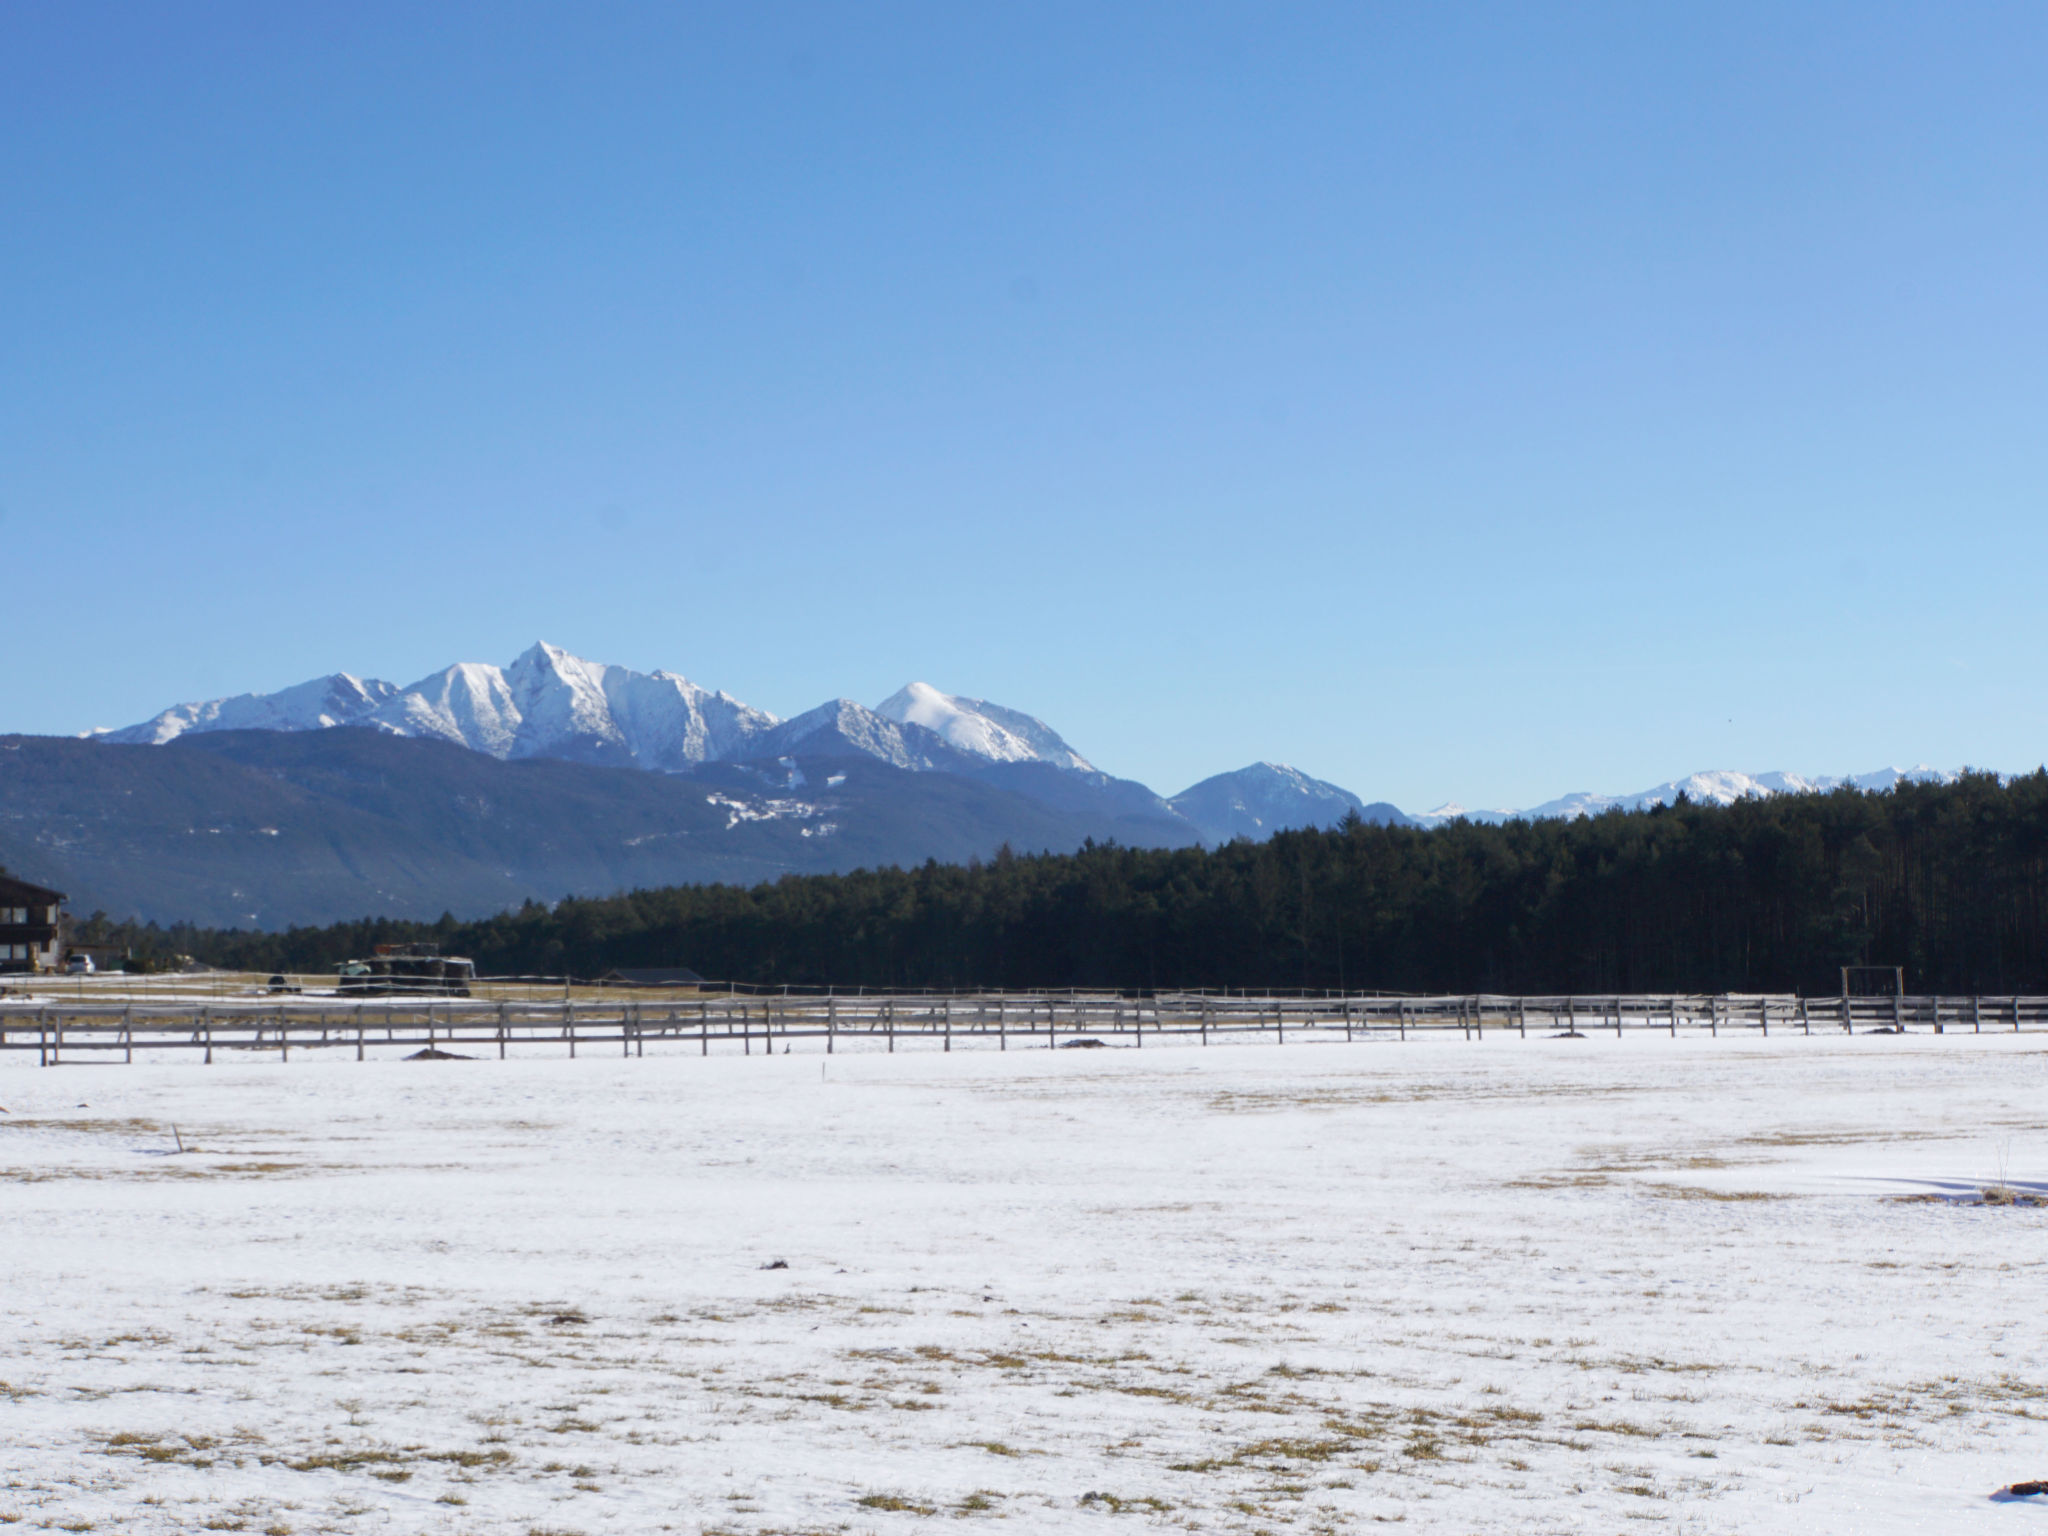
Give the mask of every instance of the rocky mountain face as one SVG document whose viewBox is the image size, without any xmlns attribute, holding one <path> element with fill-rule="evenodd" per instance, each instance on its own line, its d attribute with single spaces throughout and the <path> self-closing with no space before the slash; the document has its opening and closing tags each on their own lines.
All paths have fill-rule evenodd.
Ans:
<svg viewBox="0 0 2048 1536">
<path fill-rule="evenodd" d="M 751 744 L 778 724 L 776 717 L 668 671 L 641 674 L 625 667 L 585 661 L 556 646 L 538 643 L 508 665 L 457 663 L 403 688 L 342 673 L 274 693 L 175 706 L 144 723 L 105 735 L 115 744 L 163 744 L 189 733 L 246 729 L 300 731 L 358 724 L 395 735 L 443 740 L 502 760 L 541 757 L 667 770 L 757 755 Z"/>
</svg>

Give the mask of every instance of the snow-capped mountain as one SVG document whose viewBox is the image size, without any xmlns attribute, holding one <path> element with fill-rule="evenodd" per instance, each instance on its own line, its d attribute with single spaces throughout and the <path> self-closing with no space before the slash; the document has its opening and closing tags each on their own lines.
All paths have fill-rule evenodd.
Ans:
<svg viewBox="0 0 2048 1536">
<path fill-rule="evenodd" d="M 780 757 L 802 753 L 828 756 L 867 755 L 909 771 L 931 771 L 945 768 L 953 754 L 942 739 L 922 726 L 897 722 L 850 700 L 838 699 L 780 723 L 755 741 L 752 755 Z"/>
<path fill-rule="evenodd" d="M 1413 817 L 1421 825 L 1437 825 L 1461 818 L 1479 822 L 1498 823 L 1515 819 L 1570 818 L 1599 814 L 1610 809 L 1639 810 L 1673 803 L 1681 792 L 1692 802 L 1727 805 L 1751 796 L 1824 792 L 1847 786 L 1870 791 L 1885 791 L 1905 782 L 1950 782 L 1958 774 L 1922 764 L 1911 768 L 1890 767 L 1852 776 L 1808 776 L 1782 771 L 1752 774 L 1729 770 L 1707 770 L 1633 794 L 1606 795 L 1582 790 L 1526 809 L 1469 809 L 1453 802 Z"/>
<path fill-rule="evenodd" d="M 1041 720 L 987 701 L 945 694 L 925 682 L 913 682 L 877 706 L 875 713 L 891 721 L 920 726 L 938 735 L 955 750 L 998 762 L 1044 762 L 1063 769 L 1092 773 L 1094 767 Z"/>
<path fill-rule="evenodd" d="M 1349 791 L 1285 765 L 1262 762 L 1206 779 L 1173 797 L 1169 804 L 1198 828 L 1206 842 L 1221 843 L 1240 836 L 1260 840 L 1279 830 L 1312 826 L 1335 827 L 1354 811 L 1366 820 L 1405 825 L 1410 820 L 1390 804 L 1368 805 Z"/>
<path fill-rule="evenodd" d="M 189 731 L 236 730 L 306 730 L 365 723 L 376 709 L 399 692 L 395 685 L 377 680 L 364 680 L 339 672 L 266 695 L 249 694 L 175 706 L 138 725 L 99 734 L 103 739 L 120 744 L 161 745 Z"/>
<path fill-rule="evenodd" d="M 363 722 L 402 735 L 439 738 L 500 758 L 548 757 L 672 770 L 751 754 L 749 744 L 778 724 L 774 716 L 664 670 L 646 675 L 621 666 L 586 661 L 554 646 L 539 642 L 506 667 L 459 663 L 401 690 Z"/>
<path fill-rule="evenodd" d="M 189 732 L 253 729 L 294 731 L 353 725 L 450 742 L 501 759 L 554 758 L 676 771 L 702 764 L 794 754 L 865 755 L 913 771 L 946 770 L 983 763 L 1043 763 L 1084 775 L 1093 767 L 1041 719 L 985 701 L 950 695 L 922 682 L 907 685 L 876 710 L 840 698 L 786 721 L 668 671 L 643 674 L 622 666 L 591 662 L 542 641 L 505 666 L 458 663 L 404 687 L 340 673 L 273 693 L 178 705 L 139 725 L 102 734 L 114 743 L 161 745 Z"/>
</svg>

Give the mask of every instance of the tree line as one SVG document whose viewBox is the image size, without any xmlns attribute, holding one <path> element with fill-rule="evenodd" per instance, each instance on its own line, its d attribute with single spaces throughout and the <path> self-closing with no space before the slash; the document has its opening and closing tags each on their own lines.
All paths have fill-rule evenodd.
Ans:
<svg viewBox="0 0 2048 1536">
<path fill-rule="evenodd" d="M 389 941 L 437 941 L 487 974 L 596 976 L 615 968 L 687 966 L 717 980 L 872 987 L 1307 987 L 1442 992 L 1837 991 L 1842 964 L 1905 965 L 1909 990 L 1966 993 L 2048 992 L 2048 770 L 2007 780 L 1972 772 L 1952 783 L 1745 800 L 1727 807 L 1690 803 L 1578 819 L 1452 824 L 1428 830 L 1348 822 L 1209 849 L 1162 850 L 1091 844 L 1071 854 L 998 853 L 987 861 L 784 878 L 752 887 L 701 884 L 526 906 L 479 920 L 424 923 L 370 919 L 275 933 L 87 922 L 79 935 L 242 970 L 318 972 Z"/>
</svg>

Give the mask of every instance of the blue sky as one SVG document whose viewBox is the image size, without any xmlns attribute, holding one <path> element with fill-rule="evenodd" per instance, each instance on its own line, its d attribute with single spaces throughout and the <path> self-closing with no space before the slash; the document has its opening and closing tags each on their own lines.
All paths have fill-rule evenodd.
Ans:
<svg viewBox="0 0 2048 1536">
<path fill-rule="evenodd" d="M 124 725 L 176 700 L 281 686 L 339 668 L 405 683 L 454 660 L 506 660 L 537 637 L 639 668 L 667 667 L 785 715 L 840 694 L 873 704 L 912 677 L 1042 714 L 1101 765 L 1166 790 L 1265 757 L 1404 805 L 1530 803 L 1576 788 L 1623 792 L 1702 767 L 1844 772 L 1918 761 L 2023 769 L 2043 761 L 2043 584 L 2048 575 L 2048 10 L 2037 6 L 695 5 L 81 5 L 0 7 L 0 538 L 9 550 L 0 731 Z"/>
</svg>

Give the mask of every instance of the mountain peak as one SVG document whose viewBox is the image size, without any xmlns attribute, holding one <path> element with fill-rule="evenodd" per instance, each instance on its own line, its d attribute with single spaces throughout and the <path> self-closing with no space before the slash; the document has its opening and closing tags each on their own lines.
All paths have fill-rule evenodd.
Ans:
<svg viewBox="0 0 2048 1536">
<path fill-rule="evenodd" d="M 1334 827 L 1354 812 L 1367 821 L 1404 825 L 1410 820 L 1393 806 L 1382 803 L 1367 805 L 1350 792 L 1283 764 L 1258 762 L 1236 771 L 1216 775 L 1183 791 L 1168 803 L 1198 827 L 1207 842 L 1222 843 L 1237 837 L 1262 839 L 1280 830 L 1312 826 Z"/>
<path fill-rule="evenodd" d="M 934 733 L 956 751 L 994 762 L 1045 762 L 1059 768 L 1083 772 L 1094 772 L 1093 766 L 1040 719 L 984 700 L 946 694 L 927 682 L 911 682 L 877 706 L 873 713 L 902 724 L 917 725 Z"/>
</svg>

